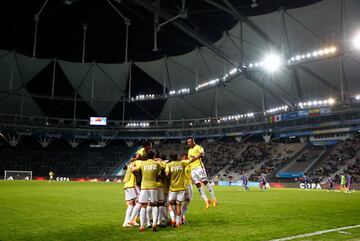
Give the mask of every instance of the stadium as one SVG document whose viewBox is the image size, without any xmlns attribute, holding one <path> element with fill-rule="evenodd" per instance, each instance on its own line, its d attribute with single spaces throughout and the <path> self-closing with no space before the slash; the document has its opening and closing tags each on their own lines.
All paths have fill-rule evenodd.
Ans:
<svg viewBox="0 0 360 241">
<path fill-rule="evenodd" d="M 2 2 L 0 52 L 0 241 L 17 240 L 325 240 L 360 240 L 360 50 L 360 0 L 102 0 L 13 0 Z"/>
</svg>

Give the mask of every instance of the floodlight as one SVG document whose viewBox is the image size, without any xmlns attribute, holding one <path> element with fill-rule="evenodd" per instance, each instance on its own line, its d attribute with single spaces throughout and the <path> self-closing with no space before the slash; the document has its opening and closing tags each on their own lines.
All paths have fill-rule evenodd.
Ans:
<svg viewBox="0 0 360 241">
<path fill-rule="evenodd" d="M 352 43 L 353 41 L 353 47 L 356 49 L 360 49 L 360 33 L 357 33 L 353 39 Z"/>
<path fill-rule="evenodd" d="M 271 54 L 267 56 L 266 56 L 263 61 L 263 65 L 264 69 L 268 71 L 269 72 L 274 72 L 278 70 L 281 66 L 282 65 L 282 61 L 280 56 L 275 54 Z"/>
<path fill-rule="evenodd" d="M 331 105 L 335 103 L 335 100 L 331 98 L 329 100 L 328 98 L 328 103 Z"/>
</svg>

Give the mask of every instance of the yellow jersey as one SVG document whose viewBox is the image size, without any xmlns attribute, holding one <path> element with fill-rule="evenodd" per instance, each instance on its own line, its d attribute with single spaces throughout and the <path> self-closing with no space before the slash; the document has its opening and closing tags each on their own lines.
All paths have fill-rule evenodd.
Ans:
<svg viewBox="0 0 360 241">
<path fill-rule="evenodd" d="M 142 178 L 141 183 L 141 190 L 152 189 L 157 189 L 157 180 L 159 173 L 163 168 L 158 162 L 151 159 L 147 159 L 149 160 L 138 162 L 137 162 L 135 167 L 136 171 L 141 171 Z"/>
<path fill-rule="evenodd" d="M 159 164 L 160 164 L 162 168 L 159 173 L 158 180 L 157 178 L 157 183 L 158 187 L 164 187 L 164 181 L 166 177 L 166 175 L 164 171 L 166 166 L 166 163 L 162 161 L 160 161 Z"/>
<path fill-rule="evenodd" d="M 204 154 L 204 150 L 201 146 L 196 144 L 194 147 L 190 148 L 189 147 L 188 154 L 188 158 L 191 159 L 193 157 L 199 156 L 200 154 Z M 199 158 L 190 164 L 191 170 L 192 170 L 198 167 L 202 167 L 203 166 L 202 162 L 202 158 L 201 157 Z"/>
<path fill-rule="evenodd" d="M 180 191 L 184 191 L 186 190 L 185 185 L 185 167 L 189 165 L 190 164 L 190 160 L 186 161 L 185 160 L 181 161 L 173 161 L 169 163 L 166 165 L 166 169 L 165 171 L 168 176 L 169 174 L 170 180 L 170 191 L 175 192 Z"/>
<path fill-rule="evenodd" d="M 187 187 L 187 186 L 192 184 L 191 169 L 190 165 L 189 165 L 185 167 L 185 187 Z"/>
<path fill-rule="evenodd" d="M 136 186 L 136 177 L 134 173 L 133 174 L 132 169 L 133 163 L 131 163 L 127 165 L 127 169 L 125 174 L 123 182 L 124 182 L 124 189 L 131 188 Z"/>
</svg>

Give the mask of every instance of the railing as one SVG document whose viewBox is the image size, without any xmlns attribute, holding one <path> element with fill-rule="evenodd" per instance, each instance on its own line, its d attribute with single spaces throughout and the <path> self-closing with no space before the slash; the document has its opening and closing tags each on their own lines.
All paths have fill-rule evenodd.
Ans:
<svg viewBox="0 0 360 241">
<path fill-rule="evenodd" d="M 240 119 L 227 122 L 218 123 L 216 117 L 178 120 L 161 120 L 143 121 L 151 124 L 145 128 L 126 128 L 127 124 L 135 122 L 132 121 L 109 120 L 106 126 L 90 126 L 89 120 L 83 119 L 79 119 L 53 118 L 41 116 L 34 116 L 0 113 L 0 130 L 12 132 L 19 135 L 41 135 L 45 134 L 50 137 L 69 136 L 88 139 L 89 137 L 98 136 L 105 138 L 122 137 L 138 139 L 139 138 L 148 136 L 157 137 L 165 137 L 169 139 L 181 136 L 193 135 L 206 137 L 237 136 L 246 133 L 257 134 L 255 133 L 284 132 L 309 128 L 321 128 L 333 126 L 341 126 L 344 120 L 360 119 L 360 104 L 355 104 L 351 105 L 341 105 L 332 107 L 332 112 L 323 116 L 319 116 L 269 123 L 263 116 L 250 119 Z M 360 123 L 351 123 L 355 125 Z"/>
</svg>

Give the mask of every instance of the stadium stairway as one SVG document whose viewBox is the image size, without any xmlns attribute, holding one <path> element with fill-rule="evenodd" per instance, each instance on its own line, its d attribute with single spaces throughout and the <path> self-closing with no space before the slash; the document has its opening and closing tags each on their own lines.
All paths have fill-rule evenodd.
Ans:
<svg viewBox="0 0 360 241">
<path fill-rule="evenodd" d="M 124 157 L 121 162 L 118 162 L 118 163 L 114 168 L 115 171 L 110 175 L 113 176 L 122 176 L 125 174 L 121 172 L 125 166 L 129 161 L 130 161 L 131 157 L 141 148 L 138 146 L 130 148 L 128 152 L 124 154 Z"/>
<path fill-rule="evenodd" d="M 306 144 L 288 161 L 283 163 L 277 168 L 276 168 L 269 174 L 267 178 L 270 180 L 277 181 L 280 179 L 276 176 L 277 174 L 281 170 L 294 161 L 308 148 L 309 144 Z"/>
<path fill-rule="evenodd" d="M 326 151 L 327 150 L 314 149 L 309 145 L 307 149 L 304 150 L 298 158 L 294 158 L 291 162 L 278 172 L 287 173 L 305 173 L 312 164 L 323 155 Z M 306 160 L 301 160 L 304 159 Z"/>
<path fill-rule="evenodd" d="M 304 172 L 309 174 L 310 175 L 314 173 L 318 168 L 326 159 L 332 152 L 336 147 L 338 145 L 335 145 L 329 148 L 324 152 L 317 158 L 306 168 Z"/>
</svg>

